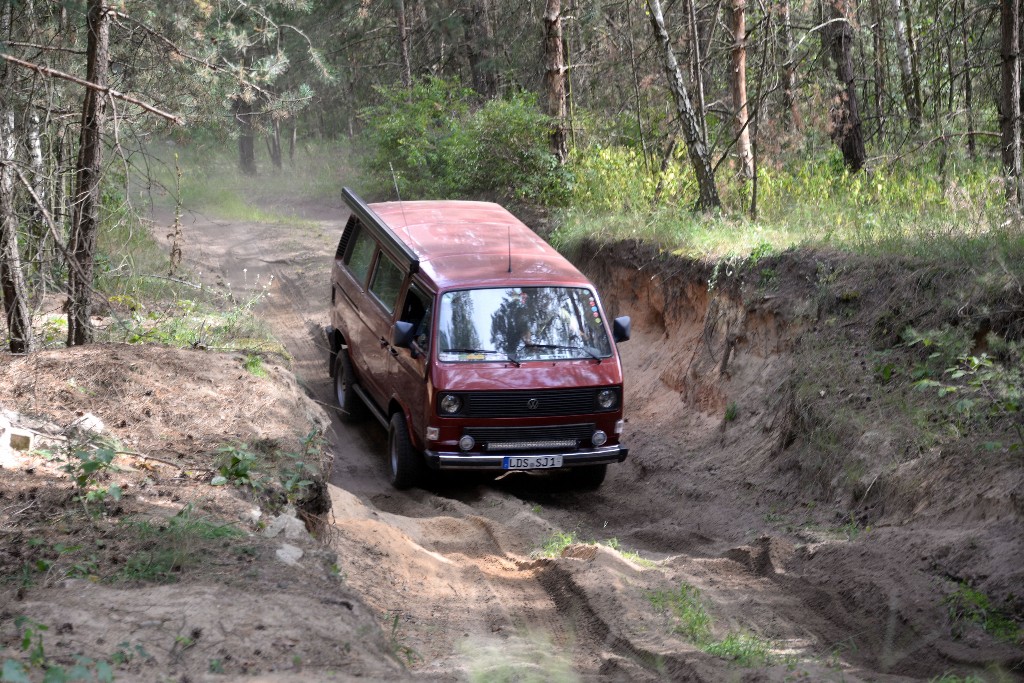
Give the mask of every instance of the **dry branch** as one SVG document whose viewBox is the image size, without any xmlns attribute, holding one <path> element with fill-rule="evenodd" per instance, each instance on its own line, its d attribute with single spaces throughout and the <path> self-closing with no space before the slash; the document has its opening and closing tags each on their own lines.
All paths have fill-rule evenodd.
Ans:
<svg viewBox="0 0 1024 683">
<path fill-rule="evenodd" d="M 109 87 L 96 84 L 61 71 L 19 59 L 10 55 L 0 53 L 0 57 L 11 63 L 50 77 L 66 80 L 136 105 L 177 125 L 184 125 L 184 120 L 179 116 L 165 112 L 136 98 Z"/>
</svg>

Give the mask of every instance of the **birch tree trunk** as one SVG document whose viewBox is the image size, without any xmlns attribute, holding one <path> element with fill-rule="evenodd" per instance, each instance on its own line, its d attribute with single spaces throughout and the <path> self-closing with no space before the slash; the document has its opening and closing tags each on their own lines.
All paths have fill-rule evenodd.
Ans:
<svg viewBox="0 0 1024 683">
<path fill-rule="evenodd" d="M 561 0 L 547 0 L 544 15 L 545 33 L 544 37 L 545 73 L 544 81 L 547 98 L 547 114 L 554 119 L 550 140 L 551 151 L 562 164 L 566 162 L 568 155 L 566 133 L 566 94 L 561 15 Z"/>
<path fill-rule="evenodd" d="M 746 179 L 752 178 L 754 173 L 748 117 L 746 77 L 746 40 L 745 17 L 745 0 L 731 0 L 730 17 L 730 25 L 733 35 L 733 44 L 731 48 L 732 72 L 730 81 L 734 115 L 734 125 L 737 137 L 737 151 L 741 164 L 741 176 Z"/>
<path fill-rule="evenodd" d="M 105 94 L 87 87 L 84 98 L 78 157 L 76 167 L 72 212 L 72 224 L 69 248 L 73 262 L 69 264 L 68 287 L 68 346 L 81 345 L 93 341 L 93 332 L 90 323 L 94 271 L 96 238 L 99 224 L 100 186 L 102 167 L 102 138 L 105 121 Z M 106 87 L 109 59 L 109 9 L 103 0 L 89 0 L 87 20 L 88 43 L 87 48 L 87 81 Z"/>
<path fill-rule="evenodd" d="M 14 191 L 16 139 L 15 134 L 15 117 L 13 111 L 0 111 L 0 285 L 2 289 L 10 352 L 15 353 L 26 353 L 32 350 L 33 342 L 31 326 L 31 317 L 28 305 L 27 292 L 22 270 L 18 240 L 19 223 L 16 211 Z"/>
<path fill-rule="evenodd" d="M 721 207 L 721 202 L 716 187 L 708 149 L 702 133 L 703 112 L 698 113 L 694 111 L 667 32 L 659 0 L 647 0 L 651 23 L 655 38 L 664 52 L 664 69 L 682 128 L 687 147 L 687 152 L 698 183 L 699 197 L 695 207 L 699 210 L 708 210 Z"/>
<path fill-rule="evenodd" d="M 915 131 L 921 127 L 922 119 L 921 103 L 919 92 L 915 86 L 915 79 L 910 46 L 907 34 L 907 25 L 904 19 L 902 0 L 891 0 L 894 22 L 894 26 L 900 75 L 901 88 L 911 127 Z"/>
<path fill-rule="evenodd" d="M 1001 51 L 1002 61 L 1001 77 L 1002 89 L 1000 105 L 1001 153 L 1005 182 L 1005 195 L 1008 203 L 1019 207 L 1024 205 L 1024 189 L 1022 183 L 1021 114 L 1021 79 L 1020 42 L 1021 0 L 1001 0 L 1000 7 Z"/>
</svg>

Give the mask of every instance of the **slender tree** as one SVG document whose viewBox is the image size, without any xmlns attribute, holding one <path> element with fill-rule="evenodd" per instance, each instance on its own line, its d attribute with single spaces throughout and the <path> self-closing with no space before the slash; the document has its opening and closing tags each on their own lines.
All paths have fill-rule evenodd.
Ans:
<svg viewBox="0 0 1024 683">
<path fill-rule="evenodd" d="M 676 111 L 684 134 L 688 155 L 698 183 L 699 197 L 695 207 L 699 210 L 708 210 L 721 207 L 721 202 L 715 183 L 714 174 L 706 141 L 703 136 L 702 112 L 696 112 L 691 103 L 669 36 L 665 27 L 663 15 L 659 0 L 647 0 L 651 25 L 657 42 L 663 50 L 664 56 L 663 66 L 676 107 Z"/>
<path fill-rule="evenodd" d="M 1001 74 L 1002 92 L 1000 100 L 1000 141 L 1002 162 L 1005 179 L 1005 195 L 1008 202 L 1019 206 L 1024 205 L 1024 191 L 1022 173 L 1021 94 L 1020 28 L 1021 18 L 1021 0 L 1000 0 L 1000 21 L 1002 65 Z"/>
<path fill-rule="evenodd" d="M 85 92 L 81 121 L 78 157 L 75 172 L 70 249 L 72 260 L 69 270 L 68 291 L 68 346 L 86 344 L 93 339 L 93 331 L 90 323 L 97 230 L 99 226 L 100 194 L 100 179 L 102 171 L 102 150 L 106 111 L 106 95 L 102 90 L 89 87 Z M 109 57 L 110 8 L 104 0 L 89 0 L 87 18 L 87 80 L 101 88 L 106 88 Z"/>
<path fill-rule="evenodd" d="M 749 179 L 753 177 L 754 170 L 749 127 L 748 126 L 748 111 L 746 77 L 746 35 L 745 0 L 731 0 L 729 15 L 733 41 L 731 49 L 731 59 L 732 67 L 730 82 L 733 105 L 733 116 L 737 142 L 737 152 L 741 165 L 740 173 L 742 178 Z"/>
<path fill-rule="evenodd" d="M 547 105 L 547 114 L 554 119 L 550 136 L 551 150 L 561 164 L 568 159 L 566 132 L 566 96 L 565 77 L 566 73 L 563 50 L 561 6 L 560 0 L 547 0 L 543 19 L 545 30 L 544 37 L 545 75 L 544 79 Z"/>
<path fill-rule="evenodd" d="M 919 90 L 916 84 L 916 77 L 913 67 L 911 49 L 907 32 L 907 24 L 904 18 L 902 0 L 891 0 L 898 60 L 900 69 L 900 83 L 905 105 L 912 130 L 918 130 L 922 122 L 922 109 Z"/>
</svg>

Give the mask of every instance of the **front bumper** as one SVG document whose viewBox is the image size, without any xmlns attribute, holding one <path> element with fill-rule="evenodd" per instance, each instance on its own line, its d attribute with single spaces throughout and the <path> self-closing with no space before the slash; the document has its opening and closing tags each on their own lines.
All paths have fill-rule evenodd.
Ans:
<svg viewBox="0 0 1024 683">
<path fill-rule="evenodd" d="M 628 454 L 628 449 L 617 444 L 584 450 L 541 452 L 533 452 L 525 453 L 521 451 L 498 452 L 485 454 L 475 453 L 425 451 L 424 455 L 427 463 L 432 469 L 449 470 L 503 470 L 503 458 L 527 455 L 532 456 L 563 456 L 563 468 L 576 466 L 606 464 L 624 461 Z"/>
</svg>

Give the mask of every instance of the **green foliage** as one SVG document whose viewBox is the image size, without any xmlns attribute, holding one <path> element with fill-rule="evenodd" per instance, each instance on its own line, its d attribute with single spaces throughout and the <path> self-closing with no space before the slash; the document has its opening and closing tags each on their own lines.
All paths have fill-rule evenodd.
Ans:
<svg viewBox="0 0 1024 683">
<path fill-rule="evenodd" d="M 836 161 L 836 154 L 802 155 L 762 165 L 758 172 L 758 219 L 748 219 L 751 185 L 718 177 L 724 207 L 720 214 L 698 215 L 690 211 L 698 191 L 682 145 L 664 167 L 646 163 L 639 146 L 613 145 L 595 139 L 573 151 L 568 167 L 574 179 L 566 209 L 557 217 L 553 242 L 562 247 L 586 239 L 602 241 L 645 239 L 672 251 L 701 258 L 741 257 L 769 247 L 775 253 L 794 246 L 830 247 L 865 253 L 908 254 L 937 257 L 951 251 L 974 260 L 1001 238 L 1002 200 L 991 181 L 999 170 L 989 161 L 958 160 L 944 176 L 929 157 L 852 174 Z"/>
<path fill-rule="evenodd" d="M 539 554 L 544 557 L 552 558 L 560 556 L 565 549 L 577 542 L 576 533 L 556 531 L 543 543 Z"/>
<path fill-rule="evenodd" d="M 29 665 L 12 658 L 5 658 L 0 672 L 0 681 L 8 683 L 31 683 L 33 670 L 43 672 L 43 683 L 68 683 L 79 681 L 102 683 L 110 683 L 114 680 L 113 669 L 110 663 L 104 659 L 94 659 L 81 655 L 76 655 L 74 665 L 68 668 L 53 664 L 46 655 L 43 642 L 43 634 L 48 630 L 47 626 L 24 616 L 17 616 L 15 620 L 15 627 L 21 632 L 19 645 L 22 652 L 27 655 Z"/>
<path fill-rule="evenodd" d="M 671 631 L 697 643 L 705 642 L 710 638 L 712 621 L 703 604 L 700 597 L 700 592 L 697 588 L 683 582 L 678 590 L 668 591 L 654 591 L 648 594 L 648 599 L 655 609 L 668 615 L 671 621 Z"/>
<path fill-rule="evenodd" d="M 716 640 L 712 633 L 713 621 L 704 604 L 699 589 L 683 582 L 678 590 L 649 592 L 646 596 L 654 608 L 669 617 L 671 632 L 684 637 L 709 654 L 731 660 L 744 667 L 764 666 L 774 662 L 770 643 L 754 635 L 731 630 L 722 640 Z"/>
<path fill-rule="evenodd" d="M 546 147 L 551 120 L 539 111 L 534 94 L 515 92 L 504 99 L 489 100 L 481 106 L 475 104 L 475 94 L 455 80 L 429 77 L 418 81 L 408 90 L 402 87 L 377 87 L 379 103 L 362 110 L 361 115 L 365 123 L 363 163 L 372 187 L 370 194 L 394 196 L 392 170 L 398 180 L 401 193 L 407 198 L 442 198 L 497 194 L 509 198 L 529 199 L 541 203 L 555 203 L 564 201 L 569 180 Z"/>
<path fill-rule="evenodd" d="M 738 407 L 735 401 L 728 403 L 725 411 L 724 418 L 725 422 L 732 422 L 736 420 L 738 416 Z"/>
<path fill-rule="evenodd" d="M 126 528 L 133 530 L 141 541 L 146 541 L 145 548 L 129 556 L 118 576 L 121 580 L 166 583 L 175 582 L 182 571 L 190 565 L 201 561 L 201 549 L 211 543 L 241 536 L 243 532 L 233 525 L 219 523 L 208 518 L 195 515 L 192 504 L 187 504 L 171 518 L 158 522 L 147 520 L 125 522 Z"/>
<path fill-rule="evenodd" d="M 1024 628 L 1020 625 L 1004 611 L 993 605 L 989 596 L 973 588 L 965 582 L 961 582 L 956 590 L 944 599 L 952 626 L 953 634 L 958 637 L 963 634 L 965 624 L 975 624 L 997 639 L 1012 643 L 1024 641 Z"/>
<path fill-rule="evenodd" d="M 908 327 L 903 336 L 908 347 L 919 347 L 927 351 L 927 355 L 910 373 L 916 388 L 935 391 L 938 398 L 951 405 L 953 411 L 965 426 L 974 425 L 991 429 L 1000 421 L 1013 425 L 1019 441 L 1008 446 L 1010 450 L 1024 449 L 1024 434 L 1019 417 L 1024 407 L 1024 343 L 1008 341 L 992 333 L 987 336 L 986 343 L 993 355 L 988 352 L 972 353 L 973 340 L 969 330 L 953 328 L 920 332 Z M 1001 443 L 989 442 L 991 449 L 1003 447 Z"/>
<path fill-rule="evenodd" d="M 734 661 L 741 667 L 752 667 L 765 665 L 771 662 L 771 655 L 769 643 L 751 634 L 731 632 L 722 641 L 706 643 L 702 649 L 709 654 Z"/>
<path fill-rule="evenodd" d="M 214 485 L 233 484 L 239 486 L 249 486 L 257 488 L 263 487 L 263 481 L 256 478 L 253 469 L 257 462 L 257 456 L 243 444 L 221 445 L 217 450 L 218 455 L 217 459 L 219 476 L 215 476 L 210 483 Z"/>
</svg>

